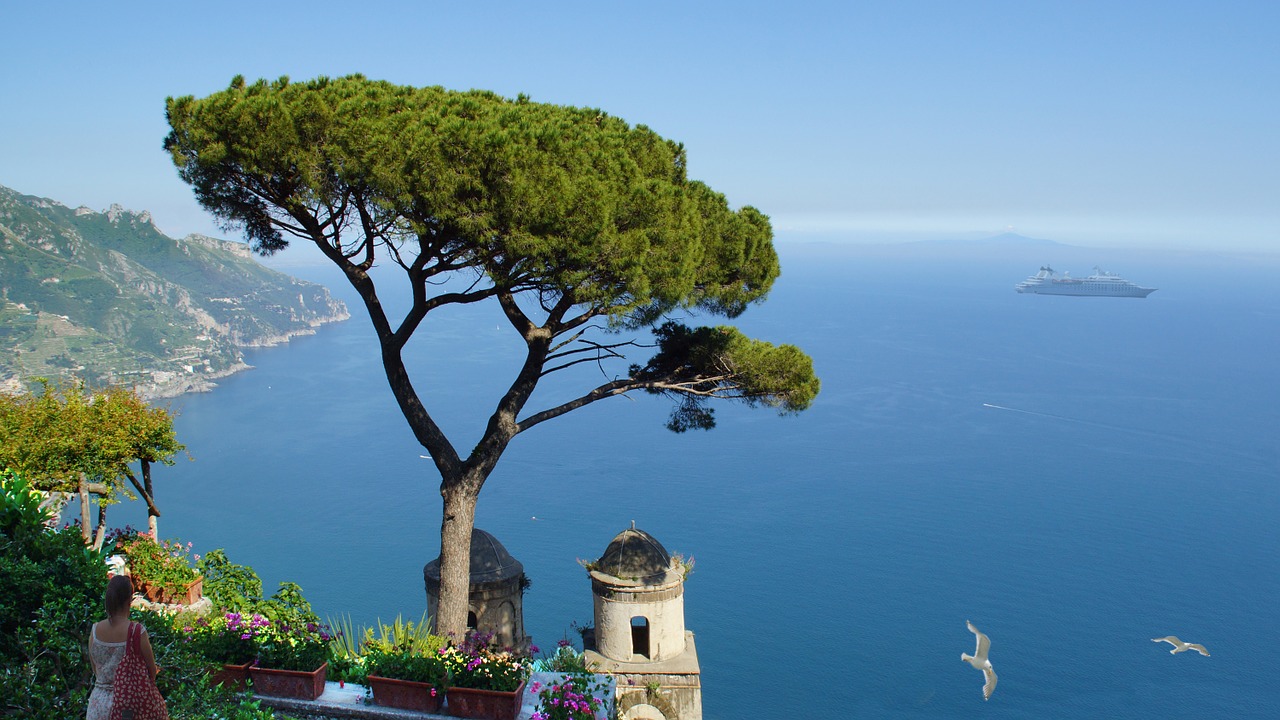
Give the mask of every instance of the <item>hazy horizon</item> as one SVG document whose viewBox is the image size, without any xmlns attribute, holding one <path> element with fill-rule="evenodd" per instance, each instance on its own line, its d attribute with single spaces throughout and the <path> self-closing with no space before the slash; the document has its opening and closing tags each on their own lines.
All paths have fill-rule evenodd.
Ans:
<svg viewBox="0 0 1280 720">
<path fill-rule="evenodd" d="M 686 145 L 690 177 L 707 182 L 734 206 L 753 205 L 773 219 L 780 243 L 822 236 L 848 243 L 1015 230 L 1076 245 L 1262 251 L 1280 248 L 1280 138 L 1273 129 L 1280 112 L 1280 48 L 1271 37 L 1280 6 L 1262 2 L 1150 4 L 1050 3 L 771 3 L 520 6 L 425 5 L 375 0 L 357 11 L 323 0 L 265 5 L 231 0 L 216 13 L 148 1 L 119 5 L 18 5 L 8 8 L 0 61 L 10 70 L 0 82 L 7 112 L 0 116 L 0 182 L 21 191 L 100 211 L 113 203 L 151 213 L 161 231 L 178 238 L 192 232 L 227 237 L 195 201 L 162 149 L 165 97 L 216 93 L 234 77 L 306 79 L 355 73 L 400 84 L 489 89 L 510 98 L 522 92 L 539 102 L 596 107 Z"/>
</svg>

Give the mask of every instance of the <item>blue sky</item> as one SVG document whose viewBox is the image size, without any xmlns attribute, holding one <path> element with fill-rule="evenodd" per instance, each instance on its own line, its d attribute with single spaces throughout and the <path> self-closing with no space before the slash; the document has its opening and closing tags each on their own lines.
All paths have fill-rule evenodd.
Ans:
<svg viewBox="0 0 1280 720">
<path fill-rule="evenodd" d="M 85 2 L 5 3 L 0 17 L 0 185 L 100 210 L 112 203 L 150 212 L 170 236 L 196 232 L 225 236 L 198 206 L 161 149 L 166 95 L 206 95 L 224 88 L 233 76 L 304 79 L 357 73 L 402 84 L 489 89 L 510 96 L 523 92 L 540 101 L 597 107 L 687 145 L 691 176 L 706 181 L 736 205 L 751 204 L 773 217 L 778 242 L 831 239 L 857 242 L 990 235 L 1011 227 L 1021 234 L 1085 245 L 1280 251 L 1280 2 L 952 2 L 498 3 L 370 2 Z"/>
</svg>

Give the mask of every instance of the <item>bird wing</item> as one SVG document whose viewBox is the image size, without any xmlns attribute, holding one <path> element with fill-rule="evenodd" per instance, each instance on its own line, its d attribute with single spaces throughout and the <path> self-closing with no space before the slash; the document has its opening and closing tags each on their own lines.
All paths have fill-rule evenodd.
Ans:
<svg viewBox="0 0 1280 720">
<path fill-rule="evenodd" d="M 983 669 L 985 679 L 985 683 L 983 688 L 984 700 L 989 700 L 996 686 L 998 678 L 992 666 L 988 666 Z"/>
<path fill-rule="evenodd" d="M 1195 650 L 1204 656 L 1210 656 L 1207 650 L 1202 644 L 1189 643 L 1187 647 Z"/>
<path fill-rule="evenodd" d="M 971 622 L 967 621 L 967 627 L 976 637 L 976 641 L 975 660 L 984 661 L 987 659 L 990 643 L 988 636 L 978 630 Z"/>
<path fill-rule="evenodd" d="M 1176 646 L 1183 644 L 1176 636 L 1167 636 L 1160 638 L 1153 638 L 1152 641 L 1155 642 L 1168 642 Z"/>
</svg>

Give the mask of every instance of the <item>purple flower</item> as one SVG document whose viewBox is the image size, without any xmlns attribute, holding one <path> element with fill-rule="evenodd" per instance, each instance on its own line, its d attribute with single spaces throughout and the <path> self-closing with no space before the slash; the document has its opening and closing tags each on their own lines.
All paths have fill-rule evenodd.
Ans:
<svg viewBox="0 0 1280 720">
<path fill-rule="evenodd" d="M 530 652 L 534 654 L 540 652 L 539 646 L 535 645 L 531 645 L 530 648 Z"/>
</svg>

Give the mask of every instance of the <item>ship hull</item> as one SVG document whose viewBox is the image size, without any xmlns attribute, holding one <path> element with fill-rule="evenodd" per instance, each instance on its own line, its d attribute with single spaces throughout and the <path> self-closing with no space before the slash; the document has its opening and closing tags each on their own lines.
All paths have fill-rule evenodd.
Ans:
<svg viewBox="0 0 1280 720">
<path fill-rule="evenodd" d="M 1018 293 L 1086 297 L 1124 297 L 1145 298 L 1156 289 L 1139 287 L 1125 288 L 1113 288 L 1093 289 L 1066 287 L 1049 287 L 1038 286 L 1034 287 L 1021 287 L 1015 288 Z"/>
</svg>

